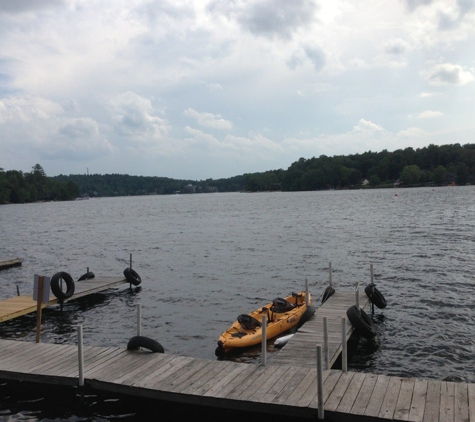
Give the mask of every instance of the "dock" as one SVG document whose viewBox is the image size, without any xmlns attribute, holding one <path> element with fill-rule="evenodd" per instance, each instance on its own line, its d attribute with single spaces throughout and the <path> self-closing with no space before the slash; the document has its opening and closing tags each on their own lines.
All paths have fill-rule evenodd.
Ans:
<svg viewBox="0 0 475 422">
<path fill-rule="evenodd" d="M 284 346 L 269 363 L 271 365 L 295 365 L 301 367 L 315 367 L 316 345 L 324 345 L 324 317 L 327 321 L 328 333 L 328 368 L 334 367 L 333 366 L 342 352 L 342 318 L 346 318 L 346 341 L 348 341 L 354 332 L 354 328 L 347 318 L 346 313 L 348 307 L 356 303 L 356 291 L 335 291 L 335 293 L 326 301 L 318 307 L 313 317 L 306 322 L 294 335 L 291 341 Z M 359 305 L 361 309 L 365 310 L 369 307 L 370 302 L 364 291 L 358 290 Z"/>
<path fill-rule="evenodd" d="M 355 293 L 343 294 L 336 292 L 315 313 L 289 342 L 266 364 L 261 363 L 251 364 L 230 361 L 200 359 L 164 353 L 152 353 L 147 350 L 129 350 L 125 347 L 103 347 L 39 343 L 9 340 L 0 340 L 0 379 L 26 381 L 44 385 L 85 386 L 100 391 L 177 403 L 225 409 L 244 410 L 268 415 L 277 414 L 318 420 L 318 377 L 314 342 L 318 339 L 319 321 L 326 314 L 329 329 L 332 325 L 330 315 L 340 322 L 348 307 L 354 304 Z M 327 368 L 323 373 L 323 408 L 325 421 L 384 421 L 388 420 L 422 422 L 475 421 L 475 384 L 395 377 Z M 341 349 L 342 327 L 338 324 L 337 333 L 329 334 L 333 362 Z M 298 342 L 308 342 L 307 346 L 298 347 Z M 367 302 L 360 296 L 362 307 Z M 290 357 L 295 355 L 302 355 L 300 359 Z M 78 358 L 81 349 L 82 359 Z"/>
<path fill-rule="evenodd" d="M 31 295 L 20 295 L 4 300 L 0 301 L 0 323 L 9 320 L 37 311 L 37 302 L 33 298 L 33 290 Z M 89 295 L 90 294 L 102 291 L 129 282 L 123 277 L 100 276 L 85 280 L 75 282 L 75 290 L 73 295 L 69 298 L 62 301 L 65 302 Z M 42 308 L 50 307 L 61 303 L 51 292 L 49 301 L 42 304 Z"/>
<path fill-rule="evenodd" d="M 23 259 L 19 258 L 0 258 L 0 270 L 22 265 Z"/>
</svg>

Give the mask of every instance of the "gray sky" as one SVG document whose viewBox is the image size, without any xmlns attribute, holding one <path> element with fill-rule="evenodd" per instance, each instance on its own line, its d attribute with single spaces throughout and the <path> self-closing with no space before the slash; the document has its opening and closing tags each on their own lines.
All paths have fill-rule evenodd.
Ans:
<svg viewBox="0 0 475 422">
<path fill-rule="evenodd" d="M 300 158 L 341 155 L 459 143 L 475 143 L 475 0 L 87 0 L 0 0 L 0 168 L 29 172 L 36 163 L 42 165 L 47 175 L 113 173 L 197 180 L 226 178 L 247 173 L 287 168 Z"/>
</svg>

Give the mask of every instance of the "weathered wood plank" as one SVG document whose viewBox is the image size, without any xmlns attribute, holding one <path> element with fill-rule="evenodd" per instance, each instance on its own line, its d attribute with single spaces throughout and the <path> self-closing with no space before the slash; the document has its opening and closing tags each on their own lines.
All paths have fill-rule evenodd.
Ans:
<svg viewBox="0 0 475 422">
<path fill-rule="evenodd" d="M 364 413 L 365 416 L 374 417 L 378 417 L 379 413 L 389 384 L 390 378 L 383 375 L 378 375 L 373 393 L 369 401 Z"/>
<path fill-rule="evenodd" d="M 423 422 L 435 422 L 439 421 L 440 403 L 440 387 L 441 383 L 434 380 L 429 380 L 427 384 L 427 391 L 426 406 L 423 419 Z M 439 422 L 444 422 L 443 420 Z"/>
<path fill-rule="evenodd" d="M 331 394 L 324 404 L 325 408 L 329 411 L 336 411 L 355 373 L 353 372 L 345 372 L 340 375 L 338 382 L 335 386 Z"/>
<path fill-rule="evenodd" d="M 405 421 L 409 419 L 409 415 L 411 408 L 412 397 L 414 392 L 415 380 L 413 379 L 401 379 L 401 387 L 399 395 L 396 404 L 394 415 L 394 419 L 399 420 Z"/>
<path fill-rule="evenodd" d="M 351 380 L 349 385 L 336 409 L 337 412 L 344 413 L 350 413 L 351 409 L 353 406 L 357 397 L 361 390 L 366 374 L 362 373 L 355 373 Z"/>
<path fill-rule="evenodd" d="M 441 382 L 440 403 L 440 415 L 439 420 L 449 422 L 454 422 L 455 414 L 455 384 L 452 382 Z"/>
<path fill-rule="evenodd" d="M 367 373 L 360 390 L 351 409 L 351 414 L 358 415 L 364 415 L 365 410 L 368 404 L 374 389 L 378 375 Z"/>
<path fill-rule="evenodd" d="M 391 377 L 388 384 L 387 388 L 378 416 L 384 419 L 392 419 L 395 411 L 397 401 L 401 386 L 401 378 Z"/>
</svg>

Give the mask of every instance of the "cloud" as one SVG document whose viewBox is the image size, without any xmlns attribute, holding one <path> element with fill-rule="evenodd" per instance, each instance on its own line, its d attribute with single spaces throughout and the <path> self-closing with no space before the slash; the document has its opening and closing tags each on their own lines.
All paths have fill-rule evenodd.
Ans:
<svg viewBox="0 0 475 422">
<path fill-rule="evenodd" d="M 428 110 L 415 115 L 415 118 L 420 119 L 430 119 L 438 117 L 443 116 L 443 113 L 438 111 Z"/>
<path fill-rule="evenodd" d="M 65 6 L 66 4 L 64 0 L 43 0 L 39 1 L 23 0 L 2 0 L 0 3 L 0 15 L 3 13 L 12 14 L 16 14 L 21 13 L 54 7 L 61 6 Z"/>
<path fill-rule="evenodd" d="M 255 35 L 271 38 L 276 37 L 286 40 L 290 40 L 297 31 L 310 25 L 314 20 L 318 7 L 316 1 L 312 0 L 266 0 L 254 1 L 248 2 L 238 13 L 238 22 L 245 28 Z"/>
<path fill-rule="evenodd" d="M 394 55 L 397 56 L 402 55 L 406 53 L 412 49 L 411 45 L 406 41 L 400 38 L 395 38 L 397 39 L 392 39 L 388 41 L 385 45 L 384 50 L 386 54 Z"/>
<path fill-rule="evenodd" d="M 325 63 L 325 54 L 323 50 L 321 48 L 317 47 L 310 46 L 306 46 L 304 49 L 307 57 L 309 58 L 313 65 L 316 70 L 319 71 L 324 67 Z"/>
<path fill-rule="evenodd" d="M 460 65 L 456 65 L 449 63 L 439 64 L 435 66 L 430 70 L 422 73 L 423 76 L 427 81 L 430 85 L 464 85 L 474 80 L 474 75 L 469 71 L 465 71 Z"/>
<path fill-rule="evenodd" d="M 155 142 L 165 139 L 169 131 L 169 126 L 167 120 L 157 116 L 150 99 L 141 96 L 132 92 L 128 91 L 113 98 L 110 102 L 110 106 L 113 113 L 112 119 L 115 123 L 114 128 L 117 134 L 121 135 L 123 142 L 138 145 L 154 144 Z"/>
<path fill-rule="evenodd" d="M 433 3 L 433 0 L 404 0 L 404 1 L 406 4 L 407 8 L 409 11 L 413 11 L 419 7 L 429 5 Z"/>
<path fill-rule="evenodd" d="M 200 113 L 196 111 L 191 108 L 188 108 L 182 113 L 187 117 L 193 118 L 202 126 L 215 129 L 226 130 L 232 130 L 233 126 L 232 122 L 224 119 L 219 115 L 215 115 L 211 113 Z"/>
</svg>

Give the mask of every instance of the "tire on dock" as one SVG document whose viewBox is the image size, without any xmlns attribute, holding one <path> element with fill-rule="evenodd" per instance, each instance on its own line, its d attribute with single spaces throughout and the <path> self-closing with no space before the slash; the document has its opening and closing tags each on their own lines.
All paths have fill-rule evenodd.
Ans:
<svg viewBox="0 0 475 422">
<path fill-rule="evenodd" d="M 328 286 L 325 290 L 321 300 L 321 304 L 322 304 L 335 293 L 335 289 L 331 286 Z"/>
<path fill-rule="evenodd" d="M 374 285 L 375 284 L 370 284 L 365 287 L 365 292 L 368 297 L 372 303 L 378 307 L 379 309 L 383 309 L 387 306 L 387 302 L 385 298 L 381 293 Z"/>
<path fill-rule="evenodd" d="M 78 281 L 81 281 L 91 279 L 95 277 L 95 274 L 92 272 L 87 272 L 78 278 Z"/>
<path fill-rule="evenodd" d="M 164 349 L 162 345 L 158 342 L 150 338 L 143 336 L 133 336 L 129 341 L 127 345 L 127 350 L 137 350 L 141 348 L 147 349 L 154 353 L 164 353 Z"/>
<path fill-rule="evenodd" d="M 141 283 L 141 279 L 137 272 L 131 268 L 129 267 L 127 267 L 123 272 L 124 275 L 128 282 L 136 286 L 140 285 Z"/>
<path fill-rule="evenodd" d="M 66 272 L 58 272 L 52 276 L 50 283 L 51 290 L 56 297 L 60 300 L 68 299 L 74 294 L 75 288 L 74 280 L 70 274 Z M 66 291 L 63 291 L 62 284 L 63 280 L 66 285 Z"/>
<path fill-rule="evenodd" d="M 358 309 L 356 305 L 354 305 L 347 309 L 347 316 L 350 321 L 352 325 L 359 334 L 365 338 L 369 340 L 373 338 L 377 335 L 374 324 L 370 317 L 366 313 L 363 309 Z"/>
</svg>

